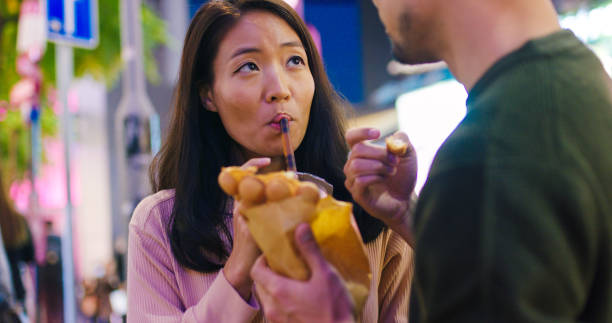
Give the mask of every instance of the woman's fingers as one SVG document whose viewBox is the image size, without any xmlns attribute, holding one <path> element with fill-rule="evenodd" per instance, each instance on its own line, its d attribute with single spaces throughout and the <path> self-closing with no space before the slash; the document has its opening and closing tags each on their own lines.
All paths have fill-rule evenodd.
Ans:
<svg viewBox="0 0 612 323">
<path fill-rule="evenodd" d="M 246 222 L 246 218 L 242 215 L 239 213 L 234 213 L 233 221 L 234 225 L 234 230 L 237 234 L 238 232 L 242 233 L 246 233 L 249 232 L 248 229 Z M 237 211 L 240 212 L 240 209 Z"/>
<path fill-rule="evenodd" d="M 264 167 L 270 164 L 271 160 L 271 159 L 267 157 L 263 157 L 261 158 L 254 158 L 249 160 L 244 164 L 240 167 L 242 168 L 246 168 L 250 166 L 254 166 L 258 168 Z"/>
</svg>

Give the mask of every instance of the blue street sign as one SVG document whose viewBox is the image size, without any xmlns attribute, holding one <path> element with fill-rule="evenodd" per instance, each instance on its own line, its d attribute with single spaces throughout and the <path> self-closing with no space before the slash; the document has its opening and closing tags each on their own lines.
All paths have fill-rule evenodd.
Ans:
<svg viewBox="0 0 612 323">
<path fill-rule="evenodd" d="M 75 47 L 94 48 L 98 45 L 99 38 L 98 33 L 98 11 L 97 0 L 46 0 L 47 4 L 47 22 L 48 40 L 52 42 L 59 43 Z"/>
</svg>

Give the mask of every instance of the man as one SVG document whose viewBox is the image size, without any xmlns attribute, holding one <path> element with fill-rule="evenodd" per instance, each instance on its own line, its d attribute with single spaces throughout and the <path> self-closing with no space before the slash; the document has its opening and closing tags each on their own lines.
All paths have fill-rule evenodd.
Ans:
<svg viewBox="0 0 612 323">
<path fill-rule="evenodd" d="M 352 151 L 345 168 L 348 187 L 357 203 L 411 241 L 414 232 L 416 261 L 410 313 L 414 322 L 612 322 L 612 139 L 612 83 L 596 57 L 571 32 L 561 30 L 550 0 L 374 0 L 392 43 L 394 56 L 402 62 L 413 64 L 444 60 L 453 74 L 469 91 L 467 115 L 438 151 L 416 207 L 412 226 L 410 200 L 405 187 L 413 188 L 414 180 L 409 155 L 396 162 L 368 142 L 380 135 L 372 129 L 353 129 L 346 134 Z M 264 311 L 276 313 L 275 318 L 304 319 L 317 303 L 321 320 L 308 316 L 318 322 L 347 320 L 347 307 L 341 284 L 335 284 L 333 270 L 323 261 L 308 261 L 317 280 L 279 284 L 281 278 L 270 272 L 261 258 L 251 272 L 262 294 Z M 307 259 L 319 259 L 307 227 L 298 229 L 296 242 Z M 315 290 L 328 291 L 327 298 L 317 294 L 317 300 L 309 298 Z"/>
</svg>

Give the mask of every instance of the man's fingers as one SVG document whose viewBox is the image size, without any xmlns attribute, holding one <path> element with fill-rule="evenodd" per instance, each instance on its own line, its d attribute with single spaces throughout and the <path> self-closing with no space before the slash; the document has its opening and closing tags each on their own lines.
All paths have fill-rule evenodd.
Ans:
<svg viewBox="0 0 612 323">
<path fill-rule="evenodd" d="M 378 174 L 383 175 L 390 175 L 395 173 L 396 168 L 387 164 L 377 160 L 367 159 L 353 159 L 346 163 L 344 168 L 344 172 L 347 178 L 359 176 Z"/>
<path fill-rule="evenodd" d="M 352 188 L 354 181 L 354 179 L 349 179 L 347 178 L 344 183 L 344 184 L 348 191 L 349 190 L 352 194 Z"/>
<path fill-rule="evenodd" d="M 274 284 L 279 282 L 282 277 L 278 275 L 271 271 L 272 270 L 268 267 L 264 255 L 258 257 L 251 269 L 251 277 L 255 283 L 256 283 L 267 289 Z"/>
<path fill-rule="evenodd" d="M 303 223 L 298 225 L 295 231 L 296 244 L 302 256 L 306 261 L 313 274 L 318 270 L 327 265 L 328 265 L 324 257 L 321 252 L 319 247 L 314 237 L 311 229 L 308 224 Z"/>
<path fill-rule="evenodd" d="M 371 185 L 385 181 L 383 176 L 374 174 L 375 175 L 370 175 L 360 176 L 356 178 L 355 178 L 353 186 L 357 188 L 359 191 L 363 186 L 365 188 Z"/>
<path fill-rule="evenodd" d="M 386 176 L 377 174 L 370 174 L 368 175 L 364 175 L 351 177 L 346 179 L 344 183 L 346 188 L 352 195 L 355 200 L 359 196 L 363 196 L 364 189 L 371 185 L 379 183 L 384 181 Z"/>
<path fill-rule="evenodd" d="M 343 170 L 346 178 L 344 183 L 346 188 L 352 193 L 354 198 L 356 195 L 356 191 L 354 190 L 355 180 L 361 178 L 362 183 L 365 179 L 368 184 L 375 183 L 369 179 L 372 177 L 380 181 L 385 177 L 392 176 L 397 172 L 397 168 L 380 162 L 375 160 L 357 159 L 348 161 Z"/>
<path fill-rule="evenodd" d="M 273 322 L 283 322 L 287 320 L 290 307 L 295 304 L 292 296 L 297 291 L 303 289 L 304 282 L 293 280 L 277 274 L 270 269 L 267 264 L 264 256 L 260 256 L 255 262 L 251 270 L 251 277 L 255 284 L 259 296 L 264 308 L 264 312 L 267 318 Z"/>
<path fill-rule="evenodd" d="M 414 151 L 414 147 L 411 142 L 407 134 L 401 131 L 398 131 L 391 136 L 398 139 L 407 144 L 407 146 L 406 155 L 410 154 L 411 151 Z"/>
<path fill-rule="evenodd" d="M 400 139 L 404 142 L 411 144 L 411 142 L 407 134 L 401 131 L 397 131 L 397 132 L 393 134 L 393 137 Z"/>
<path fill-rule="evenodd" d="M 364 158 L 378 160 L 385 162 L 388 162 L 387 151 L 386 147 L 362 141 L 355 144 L 352 147 L 350 155 L 350 159 L 360 158 Z"/>
<path fill-rule="evenodd" d="M 265 316 L 268 322 L 275 323 L 282 322 L 286 322 L 289 316 L 282 310 L 283 306 L 264 288 L 260 285 L 256 284 L 255 286 L 259 300 L 260 300 Z"/>
<path fill-rule="evenodd" d="M 283 294 L 282 290 L 294 288 L 299 288 L 300 282 L 280 275 L 272 271 L 267 264 L 265 258 L 262 254 L 255 262 L 251 269 L 251 277 L 255 283 L 266 289 L 271 295 L 277 298 Z"/>
<path fill-rule="evenodd" d="M 366 140 L 372 140 L 377 139 L 380 135 L 380 130 L 373 128 L 354 128 L 346 131 L 346 140 L 348 144 L 351 148 L 357 143 Z"/>
<path fill-rule="evenodd" d="M 368 190 L 369 186 L 383 181 L 383 177 L 376 175 L 369 175 L 365 176 L 361 176 L 355 178 L 349 190 L 351 193 L 356 203 L 363 205 L 368 205 L 368 199 L 370 198 Z"/>
</svg>

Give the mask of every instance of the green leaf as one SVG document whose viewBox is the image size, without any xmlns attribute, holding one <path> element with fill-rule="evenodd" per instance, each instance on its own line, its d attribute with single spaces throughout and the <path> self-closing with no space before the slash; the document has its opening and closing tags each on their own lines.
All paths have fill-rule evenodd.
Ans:
<svg viewBox="0 0 612 323">
<path fill-rule="evenodd" d="M 89 74 L 95 79 L 106 83 L 107 88 L 112 88 L 117 82 L 122 70 L 119 0 L 99 0 L 99 44 L 94 50 L 74 49 L 74 73 L 76 78 Z M 23 177 L 29 166 L 30 158 L 30 137 L 28 124 L 23 120 L 19 111 L 11 110 L 0 124 L 0 170 L 10 174 L 13 179 Z M 11 87 L 22 78 L 16 73 L 16 42 L 19 10 L 22 0 L 0 0 L 0 74 L 2 78 L 0 85 L 0 101 L 8 101 Z M 145 73 L 148 81 L 155 84 L 162 80 L 153 53 L 157 47 L 170 44 L 174 44 L 167 31 L 165 22 L 147 5 L 142 5 L 143 48 Z M 57 117 L 49 106 L 51 102 L 47 102 L 47 95 L 55 86 L 55 45 L 48 42 L 45 54 L 39 64 L 43 74 L 43 82 L 41 92 L 41 132 L 43 137 L 57 136 L 58 128 Z"/>
</svg>

